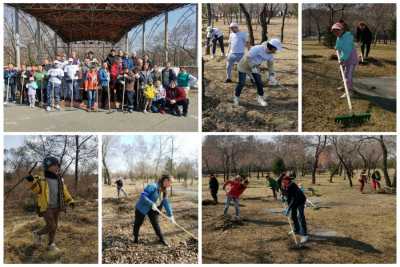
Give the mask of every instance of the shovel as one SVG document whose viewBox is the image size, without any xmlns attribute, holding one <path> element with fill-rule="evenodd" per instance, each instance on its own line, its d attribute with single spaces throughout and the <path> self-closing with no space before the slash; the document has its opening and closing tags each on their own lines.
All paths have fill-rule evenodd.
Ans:
<svg viewBox="0 0 400 267">
<path fill-rule="evenodd" d="M 158 208 L 155 208 L 155 209 L 161 216 L 165 218 L 170 222 L 172 223 L 187 234 L 191 237 L 196 240 L 198 240 L 196 236 L 195 236 L 190 232 L 176 222 L 172 221 L 170 217 L 169 217 L 165 214 L 161 212 Z M 151 199 L 146 198 L 147 201 L 153 205 L 153 204 L 156 204 L 150 200 Z"/>
</svg>

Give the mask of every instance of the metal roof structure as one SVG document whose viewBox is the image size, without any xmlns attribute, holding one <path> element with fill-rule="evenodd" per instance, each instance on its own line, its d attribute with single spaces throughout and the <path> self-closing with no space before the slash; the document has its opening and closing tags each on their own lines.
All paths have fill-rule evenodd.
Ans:
<svg viewBox="0 0 400 267">
<path fill-rule="evenodd" d="M 48 26 L 66 43 L 93 40 L 115 43 L 119 41 L 134 27 L 139 25 L 148 20 L 167 12 L 184 6 L 186 4 L 155 4 L 143 3 L 139 4 L 133 3 L 128 4 L 84 3 L 59 4 L 57 3 L 48 4 L 40 3 L 8 3 L 8 5 L 29 14 Z"/>
</svg>

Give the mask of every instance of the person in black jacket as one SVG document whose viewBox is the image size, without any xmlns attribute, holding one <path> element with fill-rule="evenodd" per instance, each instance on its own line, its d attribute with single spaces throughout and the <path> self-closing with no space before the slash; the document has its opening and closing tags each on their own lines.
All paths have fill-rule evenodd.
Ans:
<svg viewBox="0 0 400 267">
<path fill-rule="evenodd" d="M 285 212 L 285 215 L 288 216 L 291 214 L 291 218 L 293 222 L 294 230 L 293 228 L 294 233 L 301 236 L 300 243 L 304 243 L 308 241 L 307 228 L 306 221 L 304 213 L 304 209 L 306 200 L 306 197 L 301 189 L 295 184 L 289 176 L 285 176 L 282 181 L 284 189 L 286 193 L 287 200 L 288 206 Z"/>
<path fill-rule="evenodd" d="M 218 204 L 218 196 L 217 196 L 219 188 L 219 183 L 215 175 L 211 173 L 209 181 L 209 186 L 212 198 L 214 199 L 215 204 Z"/>
<path fill-rule="evenodd" d="M 372 41 L 372 34 L 365 22 L 360 22 L 357 28 L 357 35 L 356 33 L 357 40 L 361 45 L 361 52 L 364 59 L 367 59 L 369 54 Z"/>
</svg>

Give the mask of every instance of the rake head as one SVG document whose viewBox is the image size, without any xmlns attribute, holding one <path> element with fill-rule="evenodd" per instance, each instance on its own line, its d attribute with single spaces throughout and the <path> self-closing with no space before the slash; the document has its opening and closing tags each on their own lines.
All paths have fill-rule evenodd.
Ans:
<svg viewBox="0 0 400 267">
<path fill-rule="evenodd" d="M 338 116 L 335 118 L 335 122 L 338 123 L 339 123 L 346 127 L 353 125 L 359 125 L 364 123 L 370 120 L 371 116 L 371 114 L 369 113 L 357 113 L 359 114 L 354 113 L 353 114 L 349 114 Z"/>
</svg>

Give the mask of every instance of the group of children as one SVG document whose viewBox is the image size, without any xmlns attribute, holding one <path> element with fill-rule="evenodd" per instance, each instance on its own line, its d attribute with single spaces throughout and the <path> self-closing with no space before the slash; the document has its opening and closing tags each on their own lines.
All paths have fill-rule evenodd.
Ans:
<svg viewBox="0 0 400 267">
<path fill-rule="evenodd" d="M 113 108 L 125 110 L 132 113 L 134 109 L 146 112 L 150 111 L 163 114 L 167 111 L 178 116 L 187 115 L 189 104 L 189 90 L 197 81 L 195 77 L 188 73 L 184 67 L 180 67 L 178 71 L 171 67 L 170 63 L 166 62 L 163 68 L 153 64 L 146 54 L 141 58 L 134 53 L 130 57 L 127 52 L 112 50 L 100 66 L 98 61 L 92 52 L 87 53 L 82 63 L 73 51 L 67 61 L 65 54 L 58 54 L 52 65 L 46 58 L 42 65 L 27 67 L 23 64 L 17 69 L 10 63 L 4 71 L 4 78 L 6 91 L 5 96 L 7 102 L 26 104 L 33 108 L 37 101 L 49 111 L 53 108 L 60 110 L 61 100 L 71 100 L 71 105 L 76 104 L 83 107 L 84 90 L 87 101 L 87 111 L 98 109 L 100 105 L 104 108 Z M 19 99 L 16 98 L 19 91 Z"/>
<path fill-rule="evenodd" d="M 377 192 L 376 191 L 381 189 L 380 181 L 381 179 L 381 173 L 378 171 L 380 170 L 374 170 L 371 176 L 371 186 L 373 190 L 373 191 Z M 360 182 L 360 192 L 364 194 L 364 190 L 365 186 L 368 182 L 368 177 L 367 172 L 364 168 L 361 173 L 358 181 Z"/>
</svg>

